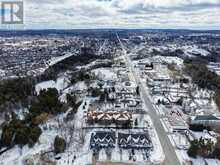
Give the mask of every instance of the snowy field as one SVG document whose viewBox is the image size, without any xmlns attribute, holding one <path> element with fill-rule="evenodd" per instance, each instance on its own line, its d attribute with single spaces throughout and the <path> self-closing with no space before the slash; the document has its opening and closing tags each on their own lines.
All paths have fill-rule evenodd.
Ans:
<svg viewBox="0 0 220 165">
<path fill-rule="evenodd" d="M 42 82 L 36 85 L 35 88 L 36 93 L 39 94 L 41 90 L 51 88 L 55 88 L 59 91 L 60 91 L 66 88 L 67 86 L 68 88 L 69 81 L 67 77 L 63 76 L 64 77 L 59 77 L 56 81 L 52 80 Z"/>
<path fill-rule="evenodd" d="M 104 80 L 116 80 L 117 78 L 116 72 L 115 74 L 114 71 L 110 68 L 99 68 L 97 69 L 92 70 L 92 71 L 99 79 Z"/>
</svg>

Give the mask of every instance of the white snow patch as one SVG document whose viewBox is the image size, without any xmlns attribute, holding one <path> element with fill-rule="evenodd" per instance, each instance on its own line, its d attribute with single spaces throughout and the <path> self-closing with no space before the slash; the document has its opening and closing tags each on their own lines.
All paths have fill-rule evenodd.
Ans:
<svg viewBox="0 0 220 165">
<path fill-rule="evenodd" d="M 68 86 L 69 82 L 69 80 L 65 77 L 59 77 L 56 81 L 52 80 L 46 81 L 40 83 L 35 86 L 35 90 L 37 93 L 38 94 L 39 94 L 41 90 L 45 89 L 47 90 L 49 88 L 55 88 L 59 91 L 64 89 Z"/>
</svg>

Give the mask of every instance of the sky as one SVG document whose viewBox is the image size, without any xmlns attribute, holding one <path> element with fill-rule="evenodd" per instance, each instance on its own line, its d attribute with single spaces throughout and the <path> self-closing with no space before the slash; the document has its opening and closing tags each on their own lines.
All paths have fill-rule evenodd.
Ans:
<svg viewBox="0 0 220 165">
<path fill-rule="evenodd" d="M 19 26 L 22 28 L 31 29 L 72 29 L 105 28 L 138 28 L 161 29 L 209 29 L 211 30 L 216 29 L 220 30 L 220 0 L 24 0 L 24 11 L 25 19 L 24 25 Z M 6 26 L 2 26 L 3 29 Z"/>
</svg>

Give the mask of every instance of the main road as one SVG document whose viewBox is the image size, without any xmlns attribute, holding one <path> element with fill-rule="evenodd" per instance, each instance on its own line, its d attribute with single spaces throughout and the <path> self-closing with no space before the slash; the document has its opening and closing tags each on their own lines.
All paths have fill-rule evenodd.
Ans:
<svg viewBox="0 0 220 165">
<path fill-rule="evenodd" d="M 140 92 L 142 96 L 147 109 L 148 109 L 148 113 L 151 118 L 153 122 L 153 124 L 156 130 L 165 155 L 165 165 L 181 165 L 181 163 L 178 158 L 176 154 L 175 149 L 172 145 L 170 140 L 160 120 L 160 116 L 158 115 L 149 98 L 149 96 L 146 91 L 145 85 L 140 80 L 139 74 L 137 74 L 133 65 L 124 47 L 124 46 L 119 37 L 118 34 L 116 34 L 119 42 L 121 46 L 127 67 L 128 67 L 140 89 Z"/>
</svg>

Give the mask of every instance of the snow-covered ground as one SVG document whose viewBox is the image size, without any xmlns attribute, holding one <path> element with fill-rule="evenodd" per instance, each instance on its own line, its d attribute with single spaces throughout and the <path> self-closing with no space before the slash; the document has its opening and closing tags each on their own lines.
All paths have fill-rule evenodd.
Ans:
<svg viewBox="0 0 220 165">
<path fill-rule="evenodd" d="M 7 72 L 1 69 L 0 70 L 0 77 L 4 77 L 6 73 Z"/>
<path fill-rule="evenodd" d="M 75 141 L 79 141 L 83 140 L 83 143 L 78 143 L 74 142 L 67 150 L 65 153 L 61 154 L 61 158 L 58 162 L 58 164 L 66 165 L 70 163 L 76 165 L 82 165 L 91 164 L 94 158 L 93 155 L 93 150 L 90 149 L 90 141 L 91 133 L 97 131 L 109 131 L 109 129 L 102 128 L 97 124 L 90 126 L 85 122 L 86 114 L 88 107 L 90 101 L 93 101 L 91 99 L 86 101 L 87 105 L 83 110 L 81 105 L 74 119 L 74 129 L 79 131 L 78 133 L 74 133 Z M 153 150 L 149 152 L 150 156 L 148 160 L 143 156 L 143 150 L 135 150 L 133 159 L 135 159 L 135 163 L 142 164 L 145 162 L 159 163 L 163 161 L 165 157 L 158 137 L 156 131 L 153 126 L 150 118 L 148 115 L 144 115 L 134 114 L 133 117 L 134 121 L 137 117 L 139 127 L 145 127 L 146 130 L 142 129 L 127 129 L 129 130 L 111 128 L 112 131 L 113 129 L 116 133 L 121 132 L 131 133 L 132 132 L 140 132 L 142 133 L 147 130 L 150 136 L 153 146 Z M 110 161 L 115 162 L 121 162 L 134 163 L 134 160 L 129 160 L 129 156 L 132 152 L 128 150 L 121 149 L 117 146 L 111 150 L 111 156 Z M 109 68 L 102 68 L 100 69 L 96 69 L 92 71 L 102 80 L 108 81 L 113 79 L 111 78 L 117 78 L 115 73 Z M 107 157 L 106 149 L 102 149 L 98 155 L 97 161 L 105 162 L 105 161 L 109 160 L 108 155 Z M 126 86 L 126 84 L 121 84 L 121 86 L 129 88 L 137 88 L 131 81 L 130 86 Z M 73 90 L 74 86 L 71 86 L 63 91 L 63 93 L 67 93 Z M 84 83 L 80 82 L 76 85 L 83 87 L 80 89 L 85 89 L 86 87 Z M 82 105 L 86 105 L 83 102 Z M 81 137 L 83 133 L 83 138 Z M 144 110 L 147 111 L 147 109 Z M 114 125 L 108 125 L 113 126 Z"/>
<path fill-rule="evenodd" d="M 78 82 L 75 84 L 69 87 L 65 88 L 62 92 L 61 96 L 60 97 L 60 101 L 63 102 L 67 102 L 66 98 L 66 94 L 73 94 L 77 91 L 87 91 L 88 88 L 84 81 L 79 81 L 81 82 Z"/>
<path fill-rule="evenodd" d="M 60 91 L 66 88 L 67 86 L 68 88 L 69 82 L 69 81 L 67 77 L 63 76 L 64 77 L 59 77 L 56 81 L 52 80 L 46 81 L 39 83 L 35 86 L 35 90 L 37 94 L 39 94 L 41 90 L 51 88 L 55 88 L 59 91 Z"/>
<path fill-rule="evenodd" d="M 65 152 L 66 153 L 61 154 L 61 159 L 57 161 L 58 164 L 63 165 L 71 165 L 69 164 L 76 165 L 86 165 L 91 163 L 92 161 L 92 154 L 89 147 L 90 141 L 91 131 L 85 132 L 88 130 L 83 130 L 82 128 L 84 127 L 82 122 L 84 119 L 85 112 L 86 112 L 89 106 L 89 104 L 91 100 L 91 98 L 85 98 L 78 110 L 78 111 L 75 115 L 73 122 L 74 131 L 73 135 L 73 139 L 72 141 Z M 85 101 L 86 103 L 85 109 L 83 109 L 84 104 L 85 105 Z"/>
<path fill-rule="evenodd" d="M 180 67 L 183 65 L 183 59 L 182 59 L 178 57 L 166 56 L 167 57 L 161 56 L 153 56 L 151 59 L 151 61 L 155 61 L 163 63 L 163 62 L 169 64 L 175 64 Z"/>
<path fill-rule="evenodd" d="M 81 149 L 80 140 L 82 126 L 81 128 L 81 121 L 83 117 L 83 105 L 85 104 L 85 100 L 84 100 L 79 108 L 74 120 L 72 121 L 64 122 L 64 119 L 70 111 L 72 109 L 70 109 L 65 113 L 59 115 L 55 117 L 49 119 L 46 123 L 41 125 L 40 127 L 41 127 L 43 131 L 40 137 L 38 142 L 31 148 L 28 147 L 28 145 L 25 146 L 21 149 L 20 147 L 16 146 L 1 155 L 0 156 L 0 165 L 10 165 L 14 164 L 19 165 L 23 165 L 25 160 L 30 160 L 34 158 L 36 156 L 40 157 L 41 154 L 45 152 L 51 151 L 53 150 L 53 146 L 54 138 L 58 135 L 62 137 L 66 140 L 70 139 L 71 131 L 71 127 L 73 127 L 75 131 L 74 135 L 74 138 L 67 147 L 67 153 L 66 151 L 58 162 L 59 165 L 61 160 L 66 161 L 66 155 L 67 155 L 72 152 L 73 153 L 79 153 L 79 149 Z M 57 161 L 53 158 L 55 157 L 50 157 L 51 161 Z M 75 165 L 81 165 L 76 163 L 75 163 Z M 89 100 L 88 103 L 87 105 L 89 105 Z M 84 163 L 85 161 L 86 160 L 82 161 Z M 88 137 L 89 139 L 89 134 Z"/>
<path fill-rule="evenodd" d="M 178 157 L 181 161 L 182 162 L 192 162 L 192 165 L 220 165 L 220 161 L 217 159 L 205 159 L 201 157 L 197 157 L 196 159 L 194 158 L 190 158 L 188 155 L 186 150 L 176 150 L 177 155 Z"/>
<path fill-rule="evenodd" d="M 188 44 L 187 46 L 183 46 L 182 49 L 186 55 L 190 57 L 196 55 L 196 54 L 200 54 L 202 56 L 208 56 L 210 53 L 207 51 L 203 49 L 199 48 L 197 48 L 199 47 L 195 45 L 191 45 L 189 46 Z"/>
<path fill-rule="evenodd" d="M 140 127 L 146 127 L 150 136 L 153 145 L 153 149 L 150 153 L 150 155 L 149 160 L 146 160 L 143 155 L 144 151 L 140 150 L 141 151 L 135 150 L 134 156 L 135 154 L 135 163 L 142 164 L 146 161 L 147 162 L 149 161 L 153 163 L 159 163 L 163 161 L 165 157 L 158 137 L 156 131 L 153 127 L 150 117 L 147 115 L 135 115 L 134 119 L 135 118 L 139 118 L 138 123 Z M 87 131 L 85 134 L 85 141 L 83 146 L 78 150 L 76 152 L 70 151 L 68 151 L 72 153 L 70 155 L 67 159 L 68 152 L 61 155 L 66 155 L 59 161 L 60 163 L 61 164 L 69 164 L 65 160 L 69 159 L 75 165 L 84 165 L 88 164 L 92 162 L 92 158 L 93 152 L 90 148 L 90 141 L 91 133 L 97 131 L 109 131 L 109 129 L 101 128 L 92 128 L 90 129 L 86 129 Z M 130 150 L 121 150 L 116 144 L 116 146 L 111 152 L 111 157 L 110 161 L 115 162 L 122 162 L 133 163 L 133 160 L 129 160 L 129 156 Z M 80 128 L 81 128 L 86 125 L 81 121 L 84 121 L 85 114 L 86 110 L 81 110 L 76 114 L 75 127 Z M 99 152 L 98 160 L 96 161 L 107 161 L 108 159 L 107 158 L 106 151 L 107 150 L 103 149 Z M 117 132 L 122 132 L 126 133 L 135 132 L 144 132 L 143 128 L 139 130 L 137 129 L 130 129 L 126 130 L 122 129 L 123 130 L 117 129 L 111 129 Z M 74 156 L 75 154 L 76 158 L 74 161 Z"/>
<path fill-rule="evenodd" d="M 59 132 L 51 130 L 49 131 L 44 131 L 40 137 L 39 140 L 39 142 L 35 144 L 35 145 L 33 148 L 29 148 L 28 145 L 27 145 L 22 148 L 21 148 L 17 146 L 14 147 L 1 155 L 0 156 L 0 164 L 3 165 L 10 165 L 14 164 L 18 165 L 22 165 L 24 164 L 24 160 L 37 154 L 41 153 L 45 151 L 49 151 L 53 149 L 53 140 L 58 133 Z"/>
<path fill-rule="evenodd" d="M 207 131 L 201 132 L 197 132 L 191 131 L 193 135 L 195 138 L 196 139 L 200 139 L 201 138 L 205 139 L 209 139 L 215 143 L 216 143 L 217 140 L 216 137 L 211 136 Z"/>
<path fill-rule="evenodd" d="M 99 79 L 104 80 L 116 80 L 117 78 L 116 72 L 115 74 L 111 68 L 100 68 L 98 69 L 92 70 L 93 74 L 94 72 L 95 74 Z"/>
</svg>

